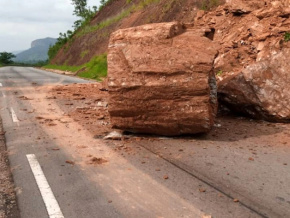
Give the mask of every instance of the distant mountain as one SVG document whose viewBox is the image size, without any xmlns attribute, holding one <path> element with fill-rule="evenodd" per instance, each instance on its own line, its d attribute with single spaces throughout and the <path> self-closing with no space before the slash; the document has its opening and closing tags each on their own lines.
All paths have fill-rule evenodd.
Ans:
<svg viewBox="0 0 290 218">
<path fill-rule="evenodd" d="M 34 40 L 31 44 L 31 48 L 27 50 L 21 52 L 17 54 L 16 53 L 16 58 L 13 59 L 14 62 L 31 63 L 35 63 L 40 61 L 44 61 L 48 59 L 48 55 L 47 55 L 49 47 L 50 46 L 54 45 L 56 43 L 57 39 L 48 37 L 48 38 Z"/>
<path fill-rule="evenodd" d="M 15 56 L 16 55 L 24 51 L 25 50 L 20 50 L 16 51 L 12 51 L 11 54 L 12 52 Z"/>
</svg>

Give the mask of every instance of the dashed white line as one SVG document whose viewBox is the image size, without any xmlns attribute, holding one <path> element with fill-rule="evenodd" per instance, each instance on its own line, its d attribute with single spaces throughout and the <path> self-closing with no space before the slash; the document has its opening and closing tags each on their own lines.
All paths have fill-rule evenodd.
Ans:
<svg viewBox="0 0 290 218">
<path fill-rule="evenodd" d="M 15 123 L 19 123 L 19 121 L 15 112 L 12 107 L 10 110 L 11 111 L 12 121 Z"/>
<path fill-rule="evenodd" d="M 40 165 L 35 155 L 33 154 L 26 155 L 32 171 L 36 181 L 42 197 L 46 207 L 48 214 L 50 218 L 64 218 L 63 214 L 55 197 L 42 170 Z"/>
<path fill-rule="evenodd" d="M 6 96 L 2 90 L 2 94 L 5 99 L 6 97 Z M 3 87 L 2 83 L 0 83 L 0 87 Z"/>
</svg>

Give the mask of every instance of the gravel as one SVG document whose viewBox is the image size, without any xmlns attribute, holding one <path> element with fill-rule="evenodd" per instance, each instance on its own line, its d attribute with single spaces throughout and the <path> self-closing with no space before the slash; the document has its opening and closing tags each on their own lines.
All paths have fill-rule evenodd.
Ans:
<svg viewBox="0 0 290 218">
<path fill-rule="evenodd" d="M 16 218 L 20 217 L 17 205 L 16 197 L 14 187 L 11 171 L 9 165 L 8 154 L 6 149 L 5 138 L 5 133 L 3 130 L 1 117 L 0 120 L 0 173 L 0 218 Z"/>
</svg>

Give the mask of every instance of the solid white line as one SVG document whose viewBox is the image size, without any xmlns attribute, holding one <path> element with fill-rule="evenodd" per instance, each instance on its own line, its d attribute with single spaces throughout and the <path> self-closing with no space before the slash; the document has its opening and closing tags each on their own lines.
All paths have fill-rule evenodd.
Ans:
<svg viewBox="0 0 290 218">
<path fill-rule="evenodd" d="M 15 123 L 19 123 L 19 121 L 15 112 L 13 109 L 14 108 L 9 109 L 11 110 L 11 114 L 13 122 Z"/>
<path fill-rule="evenodd" d="M 51 218 L 64 218 L 64 217 L 57 201 L 49 185 L 47 180 L 35 155 L 33 154 L 28 154 L 26 156 L 30 165 L 31 169 L 33 173 L 39 189 L 41 193 L 44 202 L 49 216 Z"/>
</svg>

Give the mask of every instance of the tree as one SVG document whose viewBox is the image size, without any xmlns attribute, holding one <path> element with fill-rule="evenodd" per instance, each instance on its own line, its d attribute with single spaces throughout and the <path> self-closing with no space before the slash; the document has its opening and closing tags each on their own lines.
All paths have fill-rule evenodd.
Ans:
<svg viewBox="0 0 290 218">
<path fill-rule="evenodd" d="M 73 4 L 75 8 L 73 14 L 79 17 L 86 18 L 86 14 L 88 13 L 87 4 L 87 0 L 72 0 L 72 4 Z"/>
<path fill-rule="evenodd" d="M 9 64 L 13 63 L 12 58 L 15 58 L 16 56 L 14 54 L 6 52 L 0 52 L 0 63 L 5 64 Z"/>
</svg>

